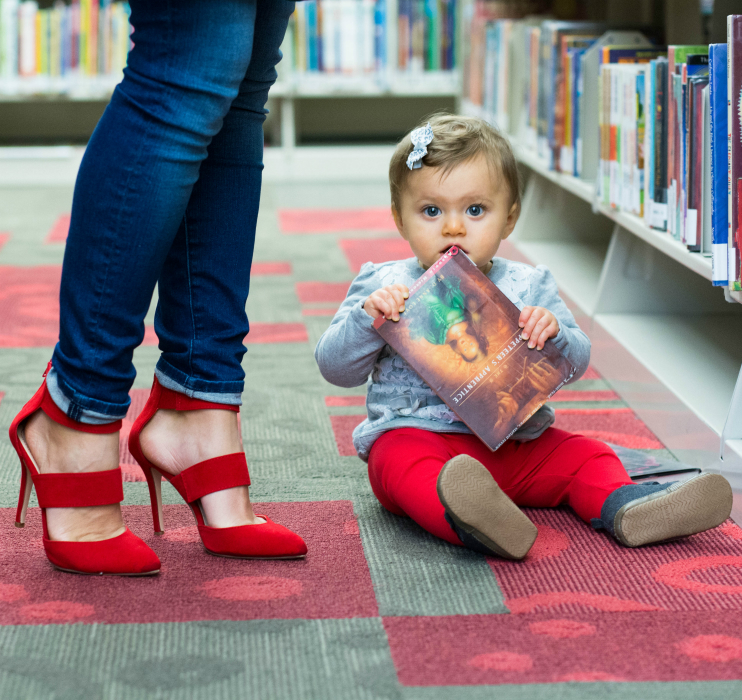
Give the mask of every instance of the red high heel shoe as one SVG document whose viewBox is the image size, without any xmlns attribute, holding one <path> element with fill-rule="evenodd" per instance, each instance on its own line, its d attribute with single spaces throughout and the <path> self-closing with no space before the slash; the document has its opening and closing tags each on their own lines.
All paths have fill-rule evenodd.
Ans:
<svg viewBox="0 0 742 700">
<path fill-rule="evenodd" d="M 41 387 L 15 418 L 9 430 L 11 441 L 20 458 L 22 469 L 21 487 L 15 526 L 23 528 L 32 486 L 35 486 L 42 515 L 44 549 L 49 560 L 56 568 L 66 572 L 86 574 L 145 575 L 157 574 L 161 566 L 159 558 L 145 543 L 128 529 L 120 535 L 109 539 L 83 542 L 50 540 L 47 527 L 46 508 L 101 506 L 120 502 L 124 499 L 121 469 L 81 473 L 40 473 L 24 439 L 25 420 L 38 410 L 43 411 L 54 422 L 77 431 L 98 434 L 113 433 L 120 429 L 121 421 L 103 425 L 88 425 L 71 420 L 55 404 L 48 391 L 45 380 Z M 49 372 L 50 363 L 43 377 Z"/>
<path fill-rule="evenodd" d="M 251 559 L 289 559 L 303 557 L 307 551 L 306 545 L 300 536 L 264 515 L 257 516 L 265 519 L 265 523 L 222 528 L 210 527 L 206 522 L 200 504 L 200 497 L 222 490 L 251 485 L 245 456 L 242 452 L 225 455 L 203 461 L 188 468 L 176 476 L 161 471 L 144 456 L 140 443 L 140 433 L 159 409 L 182 411 L 213 409 L 239 411 L 237 406 L 212 403 L 192 398 L 164 387 L 155 378 L 148 402 L 132 427 L 129 438 L 129 450 L 143 470 L 149 486 L 155 532 L 161 534 L 163 530 L 161 483 L 163 477 L 171 483 L 193 511 L 202 541 L 208 552 L 221 556 Z"/>
</svg>

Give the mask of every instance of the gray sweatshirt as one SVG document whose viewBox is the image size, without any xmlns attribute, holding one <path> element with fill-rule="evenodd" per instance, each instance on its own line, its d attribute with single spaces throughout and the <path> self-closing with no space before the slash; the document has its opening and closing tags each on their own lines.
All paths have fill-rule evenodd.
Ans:
<svg viewBox="0 0 742 700">
<path fill-rule="evenodd" d="M 327 331 L 321 336 L 315 351 L 315 357 L 324 378 L 332 384 L 343 387 L 368 386 L 366 405 L 368 416 L 353 432 L 354 446 L 360 457 L 366 462 L 374 441 L 387 431 L 407 426 L 436 432 L 472 433 L 469 429 L 396 351 L 389 346 L 373 327 L 373 319 L 362 309 L 367 297 L 380 288 L 396 283 L 411 287 L 424 271 L 415 258 L 381 264 L 365 263 L 350 287 L 348 293 Z M 570 381 L 574 381 L 584 374 L 590 359 L 590 341 L 579 328 L 572 314 L 559 296 L 556 282 L 548 269 L 542 265 L 536 267 L 495 257 L 488 277 L 520 310 L 525 306 L 541 306 L 552 312 L 559 322 L 560 330 L 553 342 L 577 370 Z M 521 441 L 536 439 L 554 422 L 554 413 L 550 406 L 544 405 L 510 438 Z"/>
</svg>

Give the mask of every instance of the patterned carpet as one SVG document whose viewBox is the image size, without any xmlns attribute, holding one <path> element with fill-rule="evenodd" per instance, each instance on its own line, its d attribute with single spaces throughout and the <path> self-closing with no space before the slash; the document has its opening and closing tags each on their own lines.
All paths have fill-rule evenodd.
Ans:
<svg viewBox="0 0 742 700">
<path fill-rule="evenodd" d="M 135 352 L 137 375 L 121 445 L 127 524 L 153 547 L 164 563 L 161 576 L 151 579 L 76 577 L 53 571 L 42 553 L 39 510 L 31 509 L 24 531 L 12 527 L 20 470 L 6 434 L 10 421 L 39 384 L 57 333 L 57 293 L 72 190 L 68 188 L 4 191 L 0 223 L 0 673 L 0 699 L 146 698 L 216 700 L 231 698 L 298 699 L 502 700 L 616 698 L 685 699 L 742 697 L 742 531 L 730 521 L 717 530 L 661 546 L 629 551 L 583 524 L 569 510 L 527 511 L 540 530 L 535 546 L 524 562 L 504 562 L 437 541 L 411 522 L 383 511 L 372 496 L 363 464 L 353 453 L 349 435 L 363 415 L 363 388 L 344 390 L 324 383 L 313 360 L 313 348 L 362 263 L 408 256 L 407 244 L 393 234 L 384 185 L 274 185 L 264 189 L 250 301 L 246 393 L 240 421 L 258 509 L 302 534 L 310 551 L 305 561 L 245 562 L 208 556 L 202 549 L 190 514 L 169 485 L 164 488 L 166 533 L 162 538 L 152 534 L 145 483 L 125 445 L 126 432 L 146 399 L 158 352 L 149 312 L 145 344 Z M 557 426 L 666 458 L 671 455 L 594 369 L 555 398 Z"/>
</svg>

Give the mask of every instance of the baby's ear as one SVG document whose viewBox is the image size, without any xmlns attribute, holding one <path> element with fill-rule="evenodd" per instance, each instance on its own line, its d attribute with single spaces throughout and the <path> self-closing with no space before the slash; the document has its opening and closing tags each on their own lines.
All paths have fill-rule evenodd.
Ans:
<svg viewBox="0 0 742 700">
<path fill-rule="evenodd" d="M 398 209 L 392 204 L 391 210 L 394 221 L 400 235 L 406 240 L 406 236 L 404 231 L 402 219 L 401 215 Z"/>
<path fill-rule="evenodd" d="M 512 204 L 507 217 L 503 239 L 507 238 L 512 233 L 517 222 L 520 214 L 520 206 L 517 202 Z"/>
</svg>

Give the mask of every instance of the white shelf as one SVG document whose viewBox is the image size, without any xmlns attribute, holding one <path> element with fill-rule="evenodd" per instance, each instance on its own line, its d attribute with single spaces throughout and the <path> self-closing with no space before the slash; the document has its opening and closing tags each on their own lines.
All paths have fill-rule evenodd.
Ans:
<svg viewBox="0 0 742 700">
<path fill-rule="evenodd" d="M 639 217 L 600 205 L 595 200 L 595 188 L 593 184 L 568 175 L 550 170 L 547 163 L 532 150 L 518 143 L 511 137 L 517 159 L 534 171 L 592 205 L 595 212 L 604 215 L 673 259 L 710 281 L 712 277 L 712 268 L 711 259 L 698 253 L 690 252 L 685 245 L 672 238 L 670 234 L 650 228 Z"/>
<path fill-rule="evenodd" d="M 39 100 L 60 99 L 74 101 L 109 101 L 114 88 L 120 82 L 122 75 L 118 75 L 83 76 L 67 76 L 63 77 L 37 76 L 26 78 L 3 78 L 0 82 L 0 102 L 16 102 L 32 100 Z"/>
<path fill-rule="evenodd" d="M 742 360 L 742 345 L 738 341 L 742 336 L 742 316 L 718 316 L 639 314 L 597 314 L 593 319 L 612 335 L 662 383 L 716 433 L 721 434 Z"/>
<path fill-rule="evenodd" d="M 518 249 L 535 264 L 546 264 L 558 281 L 563 292 L 585 312 L 589 314 L 593 306 L 606 254 L 607 246 L 598 244 L 574 243 L 559 241 L 513 241 Z"/>
<path fill-rule="evenodd" d="M 304 97 L 318 98 L 323 97 L 405 96 L 457 96 L 461 87 L 457 71 L 429 71 L 416 73 L 392 71 L 362 75 L 350 75 L 315 72 L 296 73 L 283 78 L 271 88 L 270 96 L 279 98 Z"/>
</svg>

